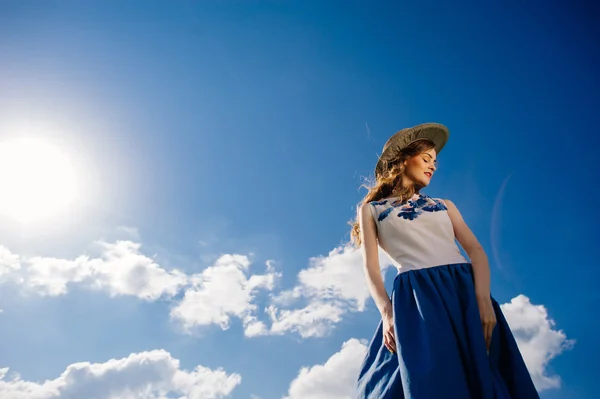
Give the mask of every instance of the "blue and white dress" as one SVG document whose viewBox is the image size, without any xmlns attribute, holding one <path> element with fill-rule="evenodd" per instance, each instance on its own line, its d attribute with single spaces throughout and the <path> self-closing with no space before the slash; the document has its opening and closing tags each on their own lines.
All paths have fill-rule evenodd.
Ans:
<svg viewBox="0 0 600 399">
<path fill-rule="evenodd" d="M 463 257 L 456 243 L 453 229 L 444 201 L 416 193 L 408 202 L 400 203 L 393 198 L 369 203 L 377 226 L 379 245 L 388 255 L 399 271 L 393 286 L 392 301 L 397 353 L 391 354 L 383 344 L 381 321 L 370 343 L 358 376 L 355 398 L 362 399 L 538 399 L 539 397 L 512 333 L 497 302 L 491 298 L 497 320 L 494 330 L 489 354 L 487 353 L 475 291 L 471 264 Z"/>
</svg>

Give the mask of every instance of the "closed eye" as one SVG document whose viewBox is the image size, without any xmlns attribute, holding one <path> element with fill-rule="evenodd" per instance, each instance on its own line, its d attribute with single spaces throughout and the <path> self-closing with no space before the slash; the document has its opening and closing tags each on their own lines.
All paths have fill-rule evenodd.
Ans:
<svg viewBox="0 0 600 399">
<path fill-rule="evenodd" d="M 429 154 L 424 154 L 423 160 L 428 163 L 433 160 L 434 166 L 435 164 L 437 168 L 437 159 L 433 159 L 433 157 Z"/>
</svg>

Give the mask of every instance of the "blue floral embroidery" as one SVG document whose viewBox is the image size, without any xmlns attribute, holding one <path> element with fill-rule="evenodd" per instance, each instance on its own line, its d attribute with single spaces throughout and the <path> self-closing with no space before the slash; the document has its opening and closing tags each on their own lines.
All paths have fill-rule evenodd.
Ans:
<svg viewBox="0 0 600 399">
<path fill-rule="evenodd" d="M 428 212 L 446 211 L 447 209 L 445 205 L 441 202 L 421 193 L 417 199 L 412 199 L 404 203 L 400 203 L 397 201 L 392 202 L 390 207 L 381 212 L 378 217 L 378 221 L 382 221 L 394 210 L 399 208 L 399 212 L 396 216 L 409 220 L 415 220 L 423 211 Z M 389 202 L 386 200 L 382 200 L 384 201 L 372 202 L 373 205 L 385 205 Z"/>
<path fill-rule="evenodd" d="M 407 208 L 400 211 L 397 216 L 403 218 L 407 220 L 413 220 L 417 218 L 422 212 L 422 211 L 417 208 L 411 207 L 407 207 Z"/>
<path fill-rule="evenodd" d="M 388 200 L 384 200 L 380 201 L 373 201 L 372 204 L 377 206 L 378 205 L 383 205 L 387 204 Z"/>
<path fill-rule="evenodd" d="M 408 201 L 415 207 L 420 208 L 426 205 L 428 202 L 429 197 L 427 197 L 424 195 L 420 195 L 417 199 L 413 201 Z"/>
<path fill-rule="evenodd" d="M 434 203 L 423 207 L 422 209 L 425 211 L 429 212 L 446 211 L 447 211 L 447 207 L 440 201 L 438 200 L 434 200 Z"/>
<path fill-rule="evenodd" d="M 380 213 L 378 217 L 378 221 L 381 221 L 385 219 L 394 208 L 392 207 L 385 209 L 384 211 Z"/>
</svg>

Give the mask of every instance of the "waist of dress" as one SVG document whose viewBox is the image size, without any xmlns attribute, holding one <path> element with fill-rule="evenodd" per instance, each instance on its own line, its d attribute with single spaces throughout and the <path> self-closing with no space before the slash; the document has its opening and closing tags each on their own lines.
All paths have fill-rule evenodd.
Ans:
<svg viewBox="0 0 600 399">
<path fill-rule="evenodd" d="M 467 266 L 471 267 L 472 265 L 471 263 L 465 260 L 455 262 L 447 263 L 437 264 L 422 266 L 404 266 L 398 267 L 398 274 L 407 273 L 405 272 L 414 271 L 425 270 L 435 268 L 444 267 L 463 266 Z"/>
</svg>

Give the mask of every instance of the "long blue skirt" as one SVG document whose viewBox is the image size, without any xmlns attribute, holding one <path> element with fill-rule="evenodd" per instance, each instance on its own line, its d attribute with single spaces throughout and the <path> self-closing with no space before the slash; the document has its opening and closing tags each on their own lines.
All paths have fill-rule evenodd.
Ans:
<svg viewBox="0 0 600 399">
<path fill-rule="evenodd" d="M 539 397 L 512 333 L 497 302 L 491 299 L 498 320 L 493 332 L 489 355 L 487 352 L 474 287 L 471 264 L 453 264 L 403 272 L 396 277 L 392 295 L 397 353 L 393 354 L 388 351 L 383 342 L 381 321 L 369 346 L 358 377 L 355 398 L 362 399 L 538 399 Z"/>
</svg>

